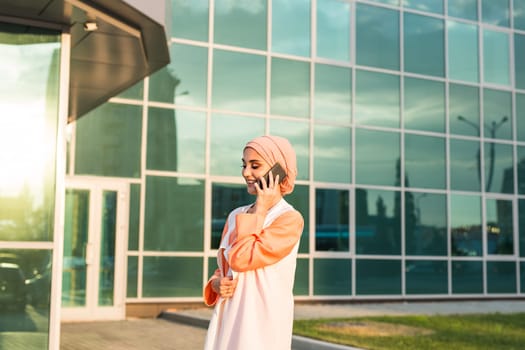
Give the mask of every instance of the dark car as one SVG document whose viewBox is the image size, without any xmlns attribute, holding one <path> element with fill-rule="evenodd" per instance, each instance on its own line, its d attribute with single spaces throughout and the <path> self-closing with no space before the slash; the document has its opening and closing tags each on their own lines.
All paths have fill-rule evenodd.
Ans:
<svg viewBox="0 0 525 350">
<path fill-rule="evenodd" d="M 9 308 L 13 308 L 20 311 L 25 309 L 26 305 L 27 294 L 24 274 L 18 264 L 2 262 L 0 264 L 0 307 Z"/>
</svg>

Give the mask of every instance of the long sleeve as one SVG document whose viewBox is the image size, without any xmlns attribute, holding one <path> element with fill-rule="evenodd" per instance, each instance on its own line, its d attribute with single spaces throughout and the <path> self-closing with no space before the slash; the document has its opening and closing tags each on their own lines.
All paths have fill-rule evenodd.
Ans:
<svg viewBox="0 0 525 350">
<path fill-rule="evenodd" d="M 233 234 L 235 238 L 229 253 L 229 264 L 234 271 L 240 272 L 252 270 L 273 264 L 280 260 L 289 254 L 300 238 L 304 225 L 304 221 L 300 213 L 294 210 L 290 210 L 282 214 L 277 218 L 267 227 L 263 229 L 264 217 L 259 215 L 241 213 L 236 216 L 236 225 Z"/>
<path fill-rule="evenodd" d="M 216 269 L 214 273 L 210 278 L 207 283 L 204 289 L 203 298 L 204 298 L 204 302 L 207 306 L 211 306 L 215 304 L 217 301 L 219 297 L 219 295 L 213 290 L 212 285 L 213 280 L 217 278 L 220 278 L 221 274 L 220 269 Z"/>
</svg>

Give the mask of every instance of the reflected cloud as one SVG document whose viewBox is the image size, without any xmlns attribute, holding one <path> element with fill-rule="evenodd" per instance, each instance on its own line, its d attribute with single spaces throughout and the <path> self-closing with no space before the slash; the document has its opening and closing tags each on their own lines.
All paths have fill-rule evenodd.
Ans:
<svg viewBox="0 0 525 350">
<path fill-rule="evenodd" d="M 215 12 L 220 15 L 228 14 L 236 10 L 244 11 L 250 14 L 257 14 L 265 11 L 266 7 L 262 0 L 215 0 Z"/>
</svg>

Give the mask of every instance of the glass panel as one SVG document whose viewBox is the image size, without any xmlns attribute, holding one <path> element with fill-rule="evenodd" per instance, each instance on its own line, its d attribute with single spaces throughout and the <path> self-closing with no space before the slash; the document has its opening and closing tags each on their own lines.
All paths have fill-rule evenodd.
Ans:
<svg viewBox="0 0 525 350">
<path fill-rule="evenodd" d="M 519 256 L 521 257 L 525 257 L 525 199 L 519 199 L 518 202 L 519 203 L 518 208 L 518 225 L 519 245 Z M 525 270 L 522 270 L 524 274 L 525 274 Z"/>
<path fill-rule="evenodd" d="M 452 190 L 470 191 L 479 192 L 481 191 L 480 165 L 480 145 L 479 141 L 460 140 L 450 139 L 450 186 Z"/>
<path fill-rule="evenodd" d="M 193 257 L 158 257 L 144 256 L 143 279 L 142 287 L 143 289 L 143 297 L 198 297 L 202 297 L 202 279 L 195 276 L 202 276 L 203 268 L 203 261 L 201 257 L 197 258 Z"/>
<path fill-rule="evenodd" d="M 517 292 L 516 271 L 516 262 L 509 262 L 489 261 L 486 268 L 487 274 L 487 292 L 490 293 L 513 293 L 513 294 Z"/>
<path fill-rule="evenodd" d="M 409 72 L 442 77 L 444 77 L 445 69 L 444 36 L 444 25 L 443 20 L 409 13 L 404 13 L 404 65 L 405 71 Z"/>
<path fill-rule="evenodd" d="M 525 147 L 523 147 L 517 146 L 517 169 L 518 193 L 521 194 L 525 194 Z"/>
<path fill-rule="evenodd" d="M 401 294 L 401 262 L 398 260 L 367 260 L 361 259 L 356 261 L 356 295 L 397 295 Z"/>
<path fill-rule="evenodd" d="M 128 227 L 128 250 L 135 251 L 139 249 L 139 239 L 140 217 L 140 195 L 141 188 L 139 184 L 130 184 L 129 216 Z"/>
<path fill-rule="evenodd" d="M 2 80 L 0 90 L 0 241 L 51 241 L 53 236 L 55 197 L 55 170 L 57 135 L 59 67 L 60 63 L 60 33 L 29 27 L 0 23 L 0 75 Z"/>
<path fill-rule="evenodd" d="M 358 124 L 390 127 L 397 128 L 400 126 L 400 83 L 399 76 L 387 74 L 357 70 L 356 75 L 355 118 Z"/>
<path fill-rule="evenodd" d="M 487 198 L 485 202 L 486 218 L 486 222 L 485 226 L 487 231 L 487 254 L 508 255 L 514 255 L 514 240 L 513 217 L 513 205 L 511 200 L 493 199 Z"/>
<path fill-rule="evenodd" d="M 514 193 L 514 174 L 513 151 L 511 145 L 503 144 L 498 144 L 491 142 L 484 143 L 485 178 L 486 192 L 510 193 Z"/>
<path fill-rule="evenodd" d="M 211 118 L 210 157 L 209 165 L 211 174 L 234 176 L 241 176 L 242 154 L 245 144 L 250 140 L 264 134 L 264 119 L 239 116 L 231 116 L 214 114 Z M 238 132 L 242 129 L 242 133 Z"/>
<path fill-rule="evenodd" d="M 351 128 L 320 125 L 314 125 L 314 179 L 317 181 L 330 182 L 351 183 Z"/>
<path fill-rule="evenodd" d="M 448 293 L 448 274 L 447 261 L 417 260 L 407 260 L 405 264 L 406 292 L 408 294 L 444 294 Z"/>
<path fill-rule="evenodd" d="M 299 295 L 303 295 L 307 296 L 309 293 L 309 259 L 302 259 L 298 258 L 297 261 L 294 284 L 293 293 L 295 296 Z"/>
<path fill-rule="evenodd" d="M 351 260 L 345 259 L 314 259 L 314 295 L 351 295 L 351 277 L 352 275 Z"/>
<path fill-rule="evenodd" d="M 321 64 L 315 64 L 315 71 L 314 111 L 314 118 L 318 120 L 348 124 L 351 122 L 351 106 L 352 84 L 352 72 L 350 68 L 333 66 Z"/>
<path fill-rule="evenodd" d="M 407 255 L 424 255 L 445 256 L 448 254 L 447 245 L 447 207 L 446 196 L 442 194 L 405 192 L 405 251 Z"/>
<path fill-rule="evenodd" d="M 307 118 L 309 117 L 310 94 L 310 65 L 309 63 L 277 58 L 272 58 L 271 79 L 271 114 L 288 115 Z"/>
<path fill-rule="evenodd" d="M 102 212 L 101 216 L 102 220 L 101 227 L 100 252 L 99 288 L 98 303 L 99 306 L 111 306 L 114 302 L 114 281 L 115 277 L 114 273 L 115 261 L 116 234 L 117 202 L 117 192 L 113 191 L 103 191 L 102 206 Z"/>
<path fill-rule="evenodd" d="M 400 135 L 396 133 L 369 130 L 355 129 L 356 141 L 355 160 L 356 176 L 356 183 L 362 184 L 383 185 L 401 185 L 400 174 Z"/>
<path fill-rule="evenodd" d="M 516 120 L 517 136 L 517 140 L 520 141 L 525 142 L 525 94 L 520 94 L 516 93 L 515 95 L 516 107 Z"/>
<path fill-rule="evenodd" d="M 400 0 L 369 0 L 372 2 L 387 4 L 398 6 L 399 6 Z"/>
<path fill-rule="evenodd" d="M 401 193 L 397 191 L 362 189 L 357 188 L 355 193 L 356 241 L 356 254 L 399 255 L 401 252 Z"/>
<path fill-rule="evenodd" d="M 482 12 L 482 22 L 505 27 L 510 27 L 510 21 L 509 17 L 510 11 L 509 0 L 481 0 Z"/>
<path fill-rule="evenodd" d="M 410 129 L 444 133 L 445 129 L 445 83 L 428 80 L 404 77 L 404 82 L 404 114 L 403 118 L 405 128 Z"/>
<path fill-rule="evenodd" d="M 211 249 L 218 249 L 221 240 L 222 232 L 228 216 L 231 211 L 238 207 L 250 204 L 255 201 L 255 197 L 249 194 L 245 185 L 213 183 L 212 186 L 212 198 L 211 202 L 212 206 L 211 219 Z"/>
<path fill-rule="evenodd" d="M 356 4 L 356 58 L 357 64 L 383 68 L 394 70 L 399 70 L 400 62 L 399 11 L 361 4 Z"/>
<path fill-rule="evenodd" d="M 202 251 L 204 226 L 202 219 L 204 215 L 204 182 L 196 179 L 167 177 L 146 176 L 145 216 L 144 229 L 144 250 L 151 251 Z"/>
<path fill-rule="evenodd" d="M 282 53 L 303 56 L 310 56 L 310 6 L 311 8 L 310 0 L 272 0 L 272 51 Z"/>
<path fill-rule="evenodd" d="M 86 305 L 86 280 L 87 276 L 86 253 L 88 242 L 89 210 L 89 200 L 90 192 L 87 190 L 66 190 L 64 234 L 64 247 L 63 262 L 62 285 L 62 307 L 80 307 Z"/>
<path fill-rule="evenodd" d="M 202 112 L 191 111 L 179 109 L 167 109 L 150 107 L 148 119 L 147 158 L 147 169 L 185 172 L 198 173 L 204 173 L 205 169 L 205 144 L 206 122 L 206 114 Z"/>
<path fill-rule="evenodd" d="M 50 306 L 50 299 L 52 264 L 52 250 L 39 250 L 33 249 L 29 250 L 0 249 L 0 348 L 8 350 L 27 349 L 48 349 L 48 338 Z"/>
<path fill-rule="evenodd" d="M 456 134 L 480 137 L 480 105 L 479 88 L 470 86 L 450 83 L 449 88 L 449 125 L 451 133 Z"/>
<path fill-rule="evenodd" d="M 298 185 L 296 184 L 292 193 L 288 194 L 285 198 L 292 206 L 302 214 L 304 221 L 304 226 L 302 235 L 300 241 L 299 249 L 299 253 L 309 253 L 309 186 L 305 185 Z"/>
<path fill-rule="evenodd" d="M 171 12 L 172 16 L 171 25 L 171 31 L 173 36 L 188 39 L 203 41 L 208 41 L 209 6 L 209 0 L 194 0 L 190 1 L 184 0 L 171 0 Z"/>
<path fill-rule="evenodd" d="M 448 75 L 450 79 L 472 82 L 479 82 L 479 68 L 478 59 L 479 55 L 478 46 L 478 30 L 476 25 L 452 21 L 447 21 L 448 45 Z"/>
<path fill-rule="evenodd" d="M 144 90 L 144 80 L 141 80 L 141 81 L 129 88 L 124 91 L 115 97 L 124 98 L 138 100 L 142 101 L 143 100 Z"/>
<path fill-rule="evenodd" d="M 350 61 L 350 4 L 336 0 L 317 1 L 317 57 L 322 57 L 337 60 L 346 61 Z"/>
<path fill-rule="evenodd" d="M 403 0 L 403 6 L 407 8 L 411 8 L 422 11 L 434 13 L 443 14 L 444 9 L 443 6 L 444 0 Z"/>
<path fill-rule="evenodd" d="M 476 21 L 478 17 L 478 0 L 448 0 L 447 8 L 449 16 L 462 18 L 464 19 Z"/>
<path fill-rule="evenodd" d="M 503 32 L 493 31 L 484 28 L 483 33 L 483 66 L 484 82 L 506 85 L 510 85 L 510 69 L 509 46 L 509 34 Z"/>
<path fill-rule="evenodd" d="M 170 53 L 171 61 L 169 65 L 156 72 L 149 77 L 149 98 L 151 101 L 164 102 L 168 103 L 204 107 L 207 103 L 207 80 L 208 58 L 208 48 L 172 43 L 170 47 Z"/>
<path fill-rule="evenodd" d="M 525 35 L 521 35 L 514 33 L 514 69 L 515 87 L 519 89 L 525 89 Z M 525 15 L 525 11 L 522 11 L 524 15 Z M 524 2 L 524 9 L 525 7 L 525 0 Z"/>
<path fill-rule="evenodd" d="M 490 89 L 483 89 L 484 96 L 483 101 L 484 105 L 483 109 L 484 113 L 484 136 L 495 139 L 503 139 L 512 140 L 512 122 L 511 118 L 512 114 L 512 97 L 510 92 Z"/>
<path fill-rule="evenodd" d="M 521 289 L 521 293 L 525 293 L 525 262 L 520 262 L 520 266 L 521 276 L 520 281 Z"/>
<path fill-rule="evenodd" d="M 479 294 L 483 293 L 483 265 L 481 261 L 452 261 L 452 294 Z"/>
<path fill-rule="evenodd" d="M 266 108 L 266 58 L 263 56 L 232 52 L 220 50 L 214 50 L 213 84 L 212 101 L 213 108 L 239 111 L 245 112 L 264 113 Z"/>
<path fill-rule="evenodd" d="M 142 107 L 138 106 L 110 103 L 106 103 L 76 121 L 75 175 L 91 175 L 140 178 L 141 168 Z"/>
<path fill-rule="evenodd" d="M 513 0 L 513 16 L 514 21 L 513 22 L 514 29 L 525 30 L 525 11 L 522 10 L 525 9 L 525 0 Z"/>
<path fill-rule="evenodd" d="M 481 200 L 479 196 L 475 196 L 452 194 L 450 197 L 451 204 L 450 205 L 451 229 L 451 250 L 453 256 L 483 256 L 482 242 Z"/>
<path fill-rule="evenodd" d="M 278 119 L 270 119 L 269 130 L 271 135 L 280 136 L 288 139 L 293 146 L 296 153 L 298 173 L 297 176 L 297 180 L 307 180 L 309 177 L 309 158 L 310 154 L 309 149 L 309 130 L 310 128 L 308 123 L 300 121 L 300 122 Z"/>
<path fill-rule="evenodd" d="M 266 1 L 243 1 L 215 0 L 214 9 L 214 43 L 251 48 L 255 49 L 266 50 L 267 46 L 267 5 Z"/>
<path fill-rule="evenodd" d="M 138 256 L 129 256 L 127 262 L 127 276 L 126 280 L 127 284 L 126 291 L 126 298 L 136 298 L 138 295 Z"/>
<path fill-rule="evenodd" d="M 349 251 L 349 194 L 347 190 L 316 189 L 316 229 L 315 238 L 317 251 Z"/>
<path fill-rule="evenodd" d="M 446 153 L 445 138 L 405 134 L 405 186 L 415 188 L 429 188 L 446 189 Z"/>
</svg>

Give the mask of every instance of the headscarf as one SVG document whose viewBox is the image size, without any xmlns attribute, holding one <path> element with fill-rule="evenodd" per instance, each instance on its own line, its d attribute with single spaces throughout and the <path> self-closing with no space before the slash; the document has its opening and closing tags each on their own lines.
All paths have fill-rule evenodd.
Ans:
<svg viewBox="0 0 525 350">
<path fill-rule="evenodd" d="M 278 161 L 285 170 L 287 174 L 286 178 L 281 182 L 280 187 L 281 194 L 284 195 L 291 193 L 293 190 L 297 173 L 297 164 L 295 151 L 289 141 L 283 137 L 268 135 L 255 138 L 246 144 L 245 148 L 253 148 L 271 167 Z"/>
</svg>

